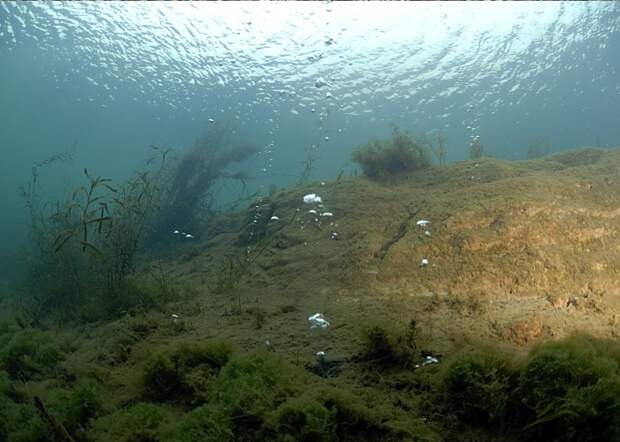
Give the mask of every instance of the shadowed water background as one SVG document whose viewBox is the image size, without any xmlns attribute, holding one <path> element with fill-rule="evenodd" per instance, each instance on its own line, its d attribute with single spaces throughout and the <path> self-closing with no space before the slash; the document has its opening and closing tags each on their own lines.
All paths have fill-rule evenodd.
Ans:
<svg viewBox="0 0 620 442">
<path fill-rule="evenodd" d="M 468 4 L 462 3 L 181 3 L 61 2 L 23 3 L 0 3 L 0 184 L 1 188 L 0 255 L 11 256 L 27 236 L 26 213 L 17 188 L 30 179 L 32 164 L 77 144 L 72 165 L 56 165 L 43 172 L 48 194 L 57 195 L 80 181 L 83 166 L 116 180 L 124 179 L 146 159 L 149 144 L 184 149 L 213 122 L 232 121 L 239 138 L 252 141 L 262 151 L 251 165 L 252 187 L 265 193 L 270 184 L 284 185 L 296 181 L 303 168 L 302 162 L 311 146 L 318 158 L 312 178 L 333 178 L 341 168 L 352 169 L 350 151 L 370 138 L 387 136 L 391 123 L 418 135 L 441 129 L 447 138 L 448 161 L 466 159 L 471 137 L 479 135 L 491 154 L 502 158 L 524 159 L 532 137 L 546 137 L 555 151 L 583 145 L 616 146 L 620 137 L 620 35 L 620 6 L 617 2 Z"/>
</svg>

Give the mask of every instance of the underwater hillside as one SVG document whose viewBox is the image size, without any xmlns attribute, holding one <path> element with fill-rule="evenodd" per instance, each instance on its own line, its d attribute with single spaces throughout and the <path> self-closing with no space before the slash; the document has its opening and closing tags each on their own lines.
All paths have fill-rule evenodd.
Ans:
<svg viewBox="0 0 620 442">
<path fill-rule="evenodd" d="M 0 442 L 369 441 L 620 441 L 620 58 L 620 4 L 613 2 L 404 3 L 388 2 L 31 2 L 0 2 L 0 199 Z"/>
</svg>

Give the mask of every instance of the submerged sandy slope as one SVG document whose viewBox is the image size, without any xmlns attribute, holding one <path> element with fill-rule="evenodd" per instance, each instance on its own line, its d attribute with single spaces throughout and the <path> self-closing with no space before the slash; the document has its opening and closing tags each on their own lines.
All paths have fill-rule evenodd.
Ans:
<svg viewBox="0 0 620 442">
<path fill-rule="evenodd" d="M 585 148 L 534 161 L 511 162 L 487 158 L 477 161 L 466 161 L 380 182 L 358 177 L 288 189 L 242 213 L 215 222 L 198 235 L 192 246 L 185 243 L 165 265 L 169 280 L 186 287 L 190 294 L 169 308 L 182 316 L 192 337 L 222 337 L 248 349 L 267 345 L 298 363 L 311 361 L 319 349 L 335 356 L 350 356 L 358 350 L 360 326 L 374 320 L 403 324 L 416 320 L 426 349 L 444 355 L 464 345 L 490 341 L 519 350 L 538 340 L 563 336 L 578 329 L 600 336 L 619 336 L 620 315 L 620 151 Z M 324 331 L 309 330 L 308 315 L 318 312 L 323 313 L 332 325 Z M 303 196 L 314 192 L 322 198 L 324 205 L 303 203 Z M 247 243 L 249 225 L 256 225 L 252 235 L 266 234 L 262 240 Z M 426 230 L 415 224 L 421 219 L 430 221 Z M 279 217 L 262 227 L 264 218 Z M 429 265 L 421 266 L 421 259 L 428 258 Z"/>
</svg>

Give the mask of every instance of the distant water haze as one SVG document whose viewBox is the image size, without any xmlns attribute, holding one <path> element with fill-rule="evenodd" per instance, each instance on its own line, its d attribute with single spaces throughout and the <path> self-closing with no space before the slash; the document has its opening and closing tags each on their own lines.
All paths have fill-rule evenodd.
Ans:
<svg viewBox="0 0 620 442">
<path fill-rule="evenodd" d="M 524 159 L 530 139 L 545 137 L 554 151 L 585 145 L 615 146 L 620 144 L 620 4 L 616 2 L 405 3 L 327 2 L 283 3 L 1 2 L 0 7 L 0 208 L 0 256 L 8 257 L 0 271 L 0 278 L 9 276 L 19 246 L 28 238 L 27 214 L 17 189 L 30 179 L 33 164 L 76 145 L 72 164 L 55 164 L 41 171 L 46 197 L 56 198 L 83 181 L 83 167 L 115 180 L 125 180 L 149 156 L 149 144 L 184 150 L 213 125 L 231 121 L 238 139 L 254 143 L 262 152 L 248 164 L 253 188 L 265 193 L 271 184 L 282 186 L 297 181 L 308 148 L 318 156 L 311 178 L 333 178 L 342 167 L 351 172 L 350 152 L 362 142 L 387 136 L 393 123 L 415 135 L 443 132 L 450 162 L 467 158 L 470 138 L 478 135 L 490 153 L 501 158 Z"/>
</svg>

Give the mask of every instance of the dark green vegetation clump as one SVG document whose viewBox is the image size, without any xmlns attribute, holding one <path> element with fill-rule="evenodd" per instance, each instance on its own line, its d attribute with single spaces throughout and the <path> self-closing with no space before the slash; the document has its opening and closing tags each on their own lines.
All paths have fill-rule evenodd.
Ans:
<svg viewBox="0 0 620 442">
<path fill-rule="evenodd" d="M 95 379 L 83 378 L 78 381 L 73 387 L 71 392 L 64 403 L 66 407 L 64 411 L 64 425 L 69 432 L 76 434 L 89 425 L 92 420 L 103 414 L 104 410 L 103 388 Z"/>
<path fill-rule="evenodd" d="M 381 141 L 376 140 L 358 147 L 353 151 L 352 156 L 353 161 L 360 164 L 365 175 L 372 178 L 385 178 L 391 175 L 419 170 L 427 168 L 431 166 L 428 149 L 423 142 L 418 142 L 405 133 L 401 132 L 398 128 L 394 128 L 391 138 L 387 140 Z"/>
<path fill-rule="evenodd" d="M 506 357 L 495 353 L 491 350 L 483 351 L 477 350 L 470 353 L 461 355 L 448 367 L 443 380 L 446 401 L 451 409 L 462 422 L 473 425 L 495 425 L 507 416 L 510 399 L 510 393 L 515 387 L 515 373 L 511 368 Z"/>
<path fill-rule="evenodd" d="M 527 435 L 528 440 L 620 440 L 620 346 L 618 342 L 592 338 L 584 335 L 575 335 L 561 341 L 543 344 L 533 349 L 525 360 L 518 364 L 512 364 L 507 358 L 493 353 L 475 352 L 456 358 L 445 371 L 442 382 L 446 407 L 465 425 L 491 425 Z"/>
<path fill-rule="evenodd" d="M 518 393 L 528 411 L 525 417 L 528 424 L 526 428 L 542 439 L 587 440 L 620 440 L 620 346 L 618 342 L 594 339 L 578 335 L 557 343 L 552 343 L 538 347 L 532 351 L 526 363 L 519 372 L 519 380 Z"/>
<path fill-rule="evenodd" d="M 9 378 L 15 380 L 28 380 L 50 376 L 58 372 L 58 363 L 63 359 L 63 355 L 55 344 L 51 342 L 45 334 L 37 330 L 31 329 L 21 330 L 7 322 L 0 325 L 0 369 L 5 371 Z"/>
<path fill-rule="evenodd" d="M 379 323 L 371 324 L 362 330 L 362 347 L 360 356 L 362 360 L 380 365 L 398 365 L 404 368 L 410 365 L 416 355 L 417 343 L 416 345 L 417 332 L 415 320 L 411 320 L 403 330 L 398 329 L 392 325 L 384 323 Z"/>
<path fill-rule="evenodd" d="M 396 416 L 370 409 L 357 396 L 324 384 L 323 380 L 287 363 L 274 354 L 260 351 L 243 356 L 232 356 L 228 344 L 214 342 L 202 347 L 182 345 L 168 352 L 153 356 L 144 369 L 144 400 L 160 402 L 156 404 L 143 402 L 115 411 L 109 415 L 100 417 L 91 427 L 89 434 L 95 440 L 133 441 L 137 440 L 160 441 L 290 441 L 439 440 L 422 422 L 404 415 Z"/>
<path fill-rule="evenodd" d="M 199 227 L 200 219 L 211 218 L 218 211 L 217 206 L 218 202 L 213 188 L 218 181 L 225 180 L 231 180 L 241 184 L 241 193 L 245 194 L 247 182 L 250 178 L 245 172 L 238 170 L 233 170 L 234 166 L 239 164 L 258 153 L 258 149 L 253 145 L 246 143 L 237 143 L 232 140 L 233 129 L 229 123 L 222 126 L 215 125 L 203 136 L 197 140 L 194 146 L 181 157 L 170 174 L 170 179 L 165 190 L 166 198 L 162 201 L 160 214 L 153 223 L 150 241 L 159 241 L 169 236 L 172 229 L 180 229 L 194 233 Z"/>
<path fill-rule="evenodd" d="M 134 397 L 115 402 L 112 394 L 106 394 L 106 381 L 84 378 L 76 379 L 69 373 L 51 372 L 25 384 L 12 378 L 6 371 L 0 369 L 0 441 L 53 441 L 53 429 L 41 417 L 33 405 L 34 391 L 41 392 L 47 411 L 76 441 L 218 441 L 363 441 L 440 440 L 421 420 L 406 413 L 368 406 L 358 396 L 326 384 L 325 380 L 291 365 L 275 354 L 261 351 L 243 355 L 235 355 L 228 344 L 221 342 L 209 342 L 203 345 L 181 344 L 164 353 L 154 355 L 144 367 L 142 392 Z"/>
<path fill-rule="evenodd" d="M 415 419 L 399 419 L 372 411 L 353 395 L 337 389 L 324 386 L 307 374 L 268 353 L 259 352 L 244 358 L 232 359 L 222 370 L 213 385 L 209 401 L 204 405 L 193 410 L 177 430 L 177 439 L 183 441 L 199 440 L 212 441 L 349 441 L 382 440 L 386 441 L 415 440 L 436 440 L 433 433 Z"/>
<path fill-rule="evenodd" d="M 117 399 L 118 378 L 96 370 L 86 374 L 74 372 L 66 364 L 72 357 L 63 353 L 45 332 L 3 323 L 0 327 L 0 441 L 46 441 L 54 439 L 49 423 L 41 418 L 32 401 L 39 394 L 49 413 L 77 441 L 366 441 L 439 441 L 438 428 L 448 440 L 463 430 L 476 434 L 517 440 L 547 441 L 620 440 L 620 343 L 579 335 L 537 346 L 520 361 L 492 349 L 481 348 L 426 367 L 410 363 L 419 354 L 415 322 L 400 328 L 377 324 L 366 328 L 361 357 L 353 360 L 363 374 L 370 370 L 381 374 L 354 394 L 346 387 L 337 387 L 339 380 L 325 380 L 289 363 L 273 352 L 259 351 L 247 354 L 235 353 L 227 342 L 181 343 L 151 357 L 143 367 L 141 391 L 123 392 L 121 401 Z M 374 389 L 376 382 L 384 383 L 381 390 Z"/>
<path fill-rule="evenodd" d="M 16 389 L 5 371 L 0 370 L 0 441 L 28 441 L 51 440 L 51 438 L 46 439 L 47 430 L 44 423 L 42 422 L 33 406 L 25 401 L 26 398 Z"/>
<path fill-rule="evenodd" d="M 84 432 L 96 418 L 105 413 L 104 389 L 97 380 L 89 378 L 76 379 L 61 366 L 65 356 L 44 332 L 31 329 L 16 329 L 9 323 L 1 323 L 0 328 L 0 441 L 42 441 L 53 440 L 53 432 L 37 411 L 34 405 L 35 394 L 41 394 L 41 388 L 32 389 L 32 385 L 43 385 L 44 403 L 49 414 L 77 440 L 81 440 Z"/>
<path fill-rule="evenodd" d="M 165 437 L 166 429 L 172 427 L 173 419 L 178 417 L 173 410 L 160 405 L 140 402 L 134 405 L 119 409 L 108 415 L 99 418 L 92 426 L 88 432 L 89 439 L 93 440 L 109 442 L 155 442 L 171 440 Z"/>
<path fill-rule="evenodd" d="M 145 397 L 150 400 L 157 401 L 182 401 L 190 403 L 201 403 L 206 400 L 207 392 L 210 382 L 228 362 L 232 353 L 232 347 L 226 343 L 214 341 L 200 346 L 182 345 L 170 353 L 160 353 L 153 356 L 146 364 L 143 376 L 143 388 Z"/>
</svg>

